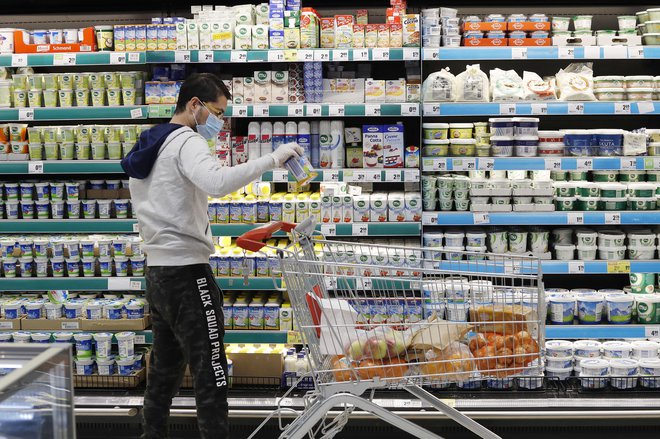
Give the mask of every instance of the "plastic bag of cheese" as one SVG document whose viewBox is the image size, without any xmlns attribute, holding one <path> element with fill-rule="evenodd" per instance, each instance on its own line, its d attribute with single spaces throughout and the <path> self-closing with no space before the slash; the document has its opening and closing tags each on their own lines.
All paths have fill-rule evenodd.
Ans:
<svg viewBox="0 0 660 439">
<path fill-rule="evenodd" d="M 489 87 L 489 81 L 488 77 L 484 72 L 480 70 L 480 65 L 476 64 L 477 65 L 468 65 L 465 72 L 463 72 L 456 77 L 457 95 L 457 101 L 467 101 L 488 102 L 490 98 Z"/>
<path fill-rule="evenodd" d="M 498 68 L 490 71 L 491 96 L 493 101 L 510 101 L 523 99 L 524 92 L 523 89 L 523 79 L 513 70 L 505 71 Z"/>
<path fill-rule="evenodd" d="M 445 68 L 440 71 L 430 74 L 424 82 L 422 88 L 423 100 L 427 102 L 440 102 L 455 101 L 457 92 L 456 85 L 456 77 L 449 72 L 449 68 Z"/>
<path fill-rule="evenodd" d="M 553 78 L 548 78 L 546 79 L 542 78 L 537 74 L 533 72 L 524 71 L 523 76 L 523 99 L 527 101 L 530 100 L 555 100 L 557 99 L 555 87 Z"/>
<path fill-rule="evenodd" d="M 592 63 L 572 63 L 565 69 L 561 69 L 556 76 L 557 85 L 559 90 L 559 100 L 566 101 L 595 101 L 596 99 L 593 90 L 593 76 Z"/>
</svg>

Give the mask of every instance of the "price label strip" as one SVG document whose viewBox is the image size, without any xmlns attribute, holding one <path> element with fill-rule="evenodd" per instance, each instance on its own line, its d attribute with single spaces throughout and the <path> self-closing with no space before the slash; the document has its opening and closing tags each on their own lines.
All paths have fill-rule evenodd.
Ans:
<svg viewBox="0 0 660 439">
<path fill-rule="evenodd" d="M 630 261 L 607 261 L 607 274 L 616 273 L 630 273 Z"/>
<path fill-rule="evenodd" d="M 568 273 L 571 274 L 584 274 L 585 272 L 585 265 L 583 261 L 569 261 L 568 264 Z"/>
</svg>

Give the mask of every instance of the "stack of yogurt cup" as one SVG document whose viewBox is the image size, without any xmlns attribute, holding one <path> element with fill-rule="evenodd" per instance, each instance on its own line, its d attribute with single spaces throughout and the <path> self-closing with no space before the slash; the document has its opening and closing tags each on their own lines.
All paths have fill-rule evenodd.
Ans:
<svg viewBox="0 0 660 439">
<path fill-rule="evenodd" d="M 440 22 L 440 8 L 422 9 L 422 47 L 435 48 L 440 47 L 441 41 L 441 32 L 442 26 Z"/>
<path fill-rule="evenodd" d="M 114 334 L 118 344 L 118 355 L 113 354 L 111 350 L 113 334 L 109 333 L 88 333 L 84 332 L 74 333 L 76 355 L 74 359 L 77 375 L 92 375 L 96 372 L 100 375 L 112 375 L 116 373 L 120 375 L 127 376 L 143 367 L 141 354 L 136 355 L 135 346 L 135 333 L 126 331 Z"/>
<path fill-rule="evenodd" d="M 455 9 L 442 7 L 444 8 L 440 8 L 440 17 L 442 28 L 442 46 L 449 47 L 460 47 L 461 42 L 460 27 L 460 20 L 457 16 L 457 10 Z"/>
</svg>

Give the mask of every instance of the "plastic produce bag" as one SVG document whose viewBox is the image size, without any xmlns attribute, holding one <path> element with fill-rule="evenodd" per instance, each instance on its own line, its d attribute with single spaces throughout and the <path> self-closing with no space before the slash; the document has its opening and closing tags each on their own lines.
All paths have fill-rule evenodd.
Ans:
<svg viewBox="0 0 660 439">
<path fill-rule="evenodd" d="M 450 73 L 448 67 L 440 71 L 430 74 L 424 82 L 422 88 L 423 100 L 427 102 L 440 102 L 455 101 L 457 96 L 456 77 Z"/>
<path fill-rule="evenodd" d="M 556 76 L 557 84 L 559 91 L 559 99 L 563 101 L 595 101 L 596 99 L 593 90 L 593 76 L 592 63 L 572 63 L 567 68 L 559 71 Z"/>
<path fill-rule="evenodd" d="M 457 98 L 458 101 L 480 102 L 488 102 L 490 97 L 489 90 L 489 81 L 488 77 L 484 72 L 480 70 L 480 65 L 476 64 L 477 65 L 468 65 L 465 72 L 463 72 L 456 77 L 457 89 L 458 89 Z"/>
<path fill-rule="evenodd" d="M 543 79 L 539 75 L 533 72 L 524 71 L 523 76 L 523 99 L 527 101 L 532 100 L 557 100 L 557 97 L 554 82 L 552 78 Z"/>
<path fill-rule="evenodd" d="M 523 89 L 523 79 L 513 70 L 505 71 L 497 68 L 490 71 L 491 94 L 493 101 L 506 101 L 519 100 L 523 99 L 524 92 Z"/>
<path fill-rule="evenodd" d="M 445 381 L 462 381 L 471 378 L 471 372 L 476 371 L 476 362 L 473 355 L 465 344 L 454 341 L 450 343 L 447 347 L 441 350 L 433 349 L 426 351 L 424 361 L 420 362 L 420 372 L 424 376 Z"/>
</svg>

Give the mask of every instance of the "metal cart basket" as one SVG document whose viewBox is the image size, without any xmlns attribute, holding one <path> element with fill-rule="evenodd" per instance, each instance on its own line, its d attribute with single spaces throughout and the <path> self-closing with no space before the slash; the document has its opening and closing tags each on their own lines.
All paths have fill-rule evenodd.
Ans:
<svg viewBox="0 0 660 439">
<path fill-rule="evenodd" d="M 439 248 L 419 248 L 327 240 L 314 234 L 314 223 L 305 220 L 299 225 L 277 222 L 253 230 L 238 238 L 237 245 L 246 250 L 266 253 L 282 277 L 303 341 L 307 345 L 315 390 L 307 394 L 304 412 L 284 428 L 280 438 L 332 437 L 339 432 L 354 409 L 359 408 L 419 438 L 437 438 L 441 437 L 371 402 L 374 389 L 401 388 L 483 438 L 499 438 L 496 434 L 439 400 L 425 389 L 442 388 L 454 384 L 465 388 L 483 380 L 504 386 L 515 377 L 543 380 L 539 346 L 543 346 L 545 312 L 540 263 L 531 257 L 468 252 L 446 252 Z M 266 241 L 278 230 L 290 231 L 292 242 L 285 248 L 265 245 Z M 338 406 L 345 411 L 331 421 L 326 420 L 327 411 Z"/>
</svg>

